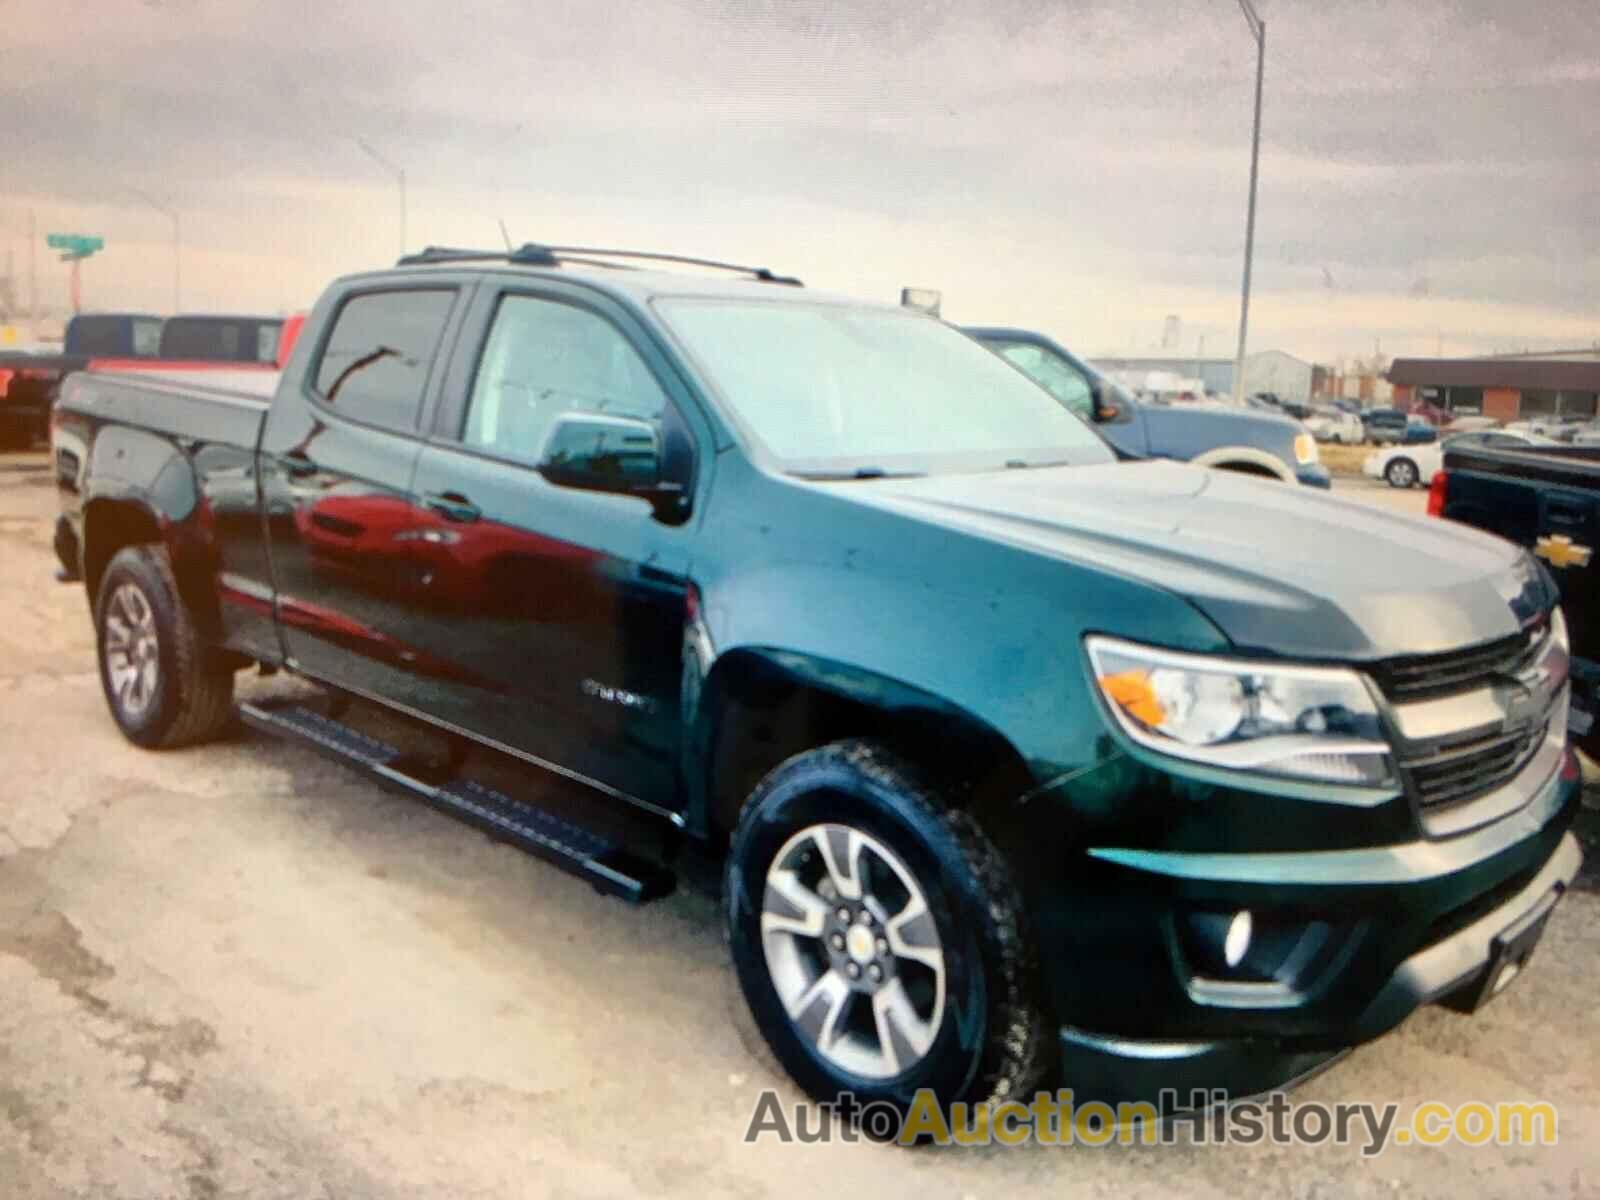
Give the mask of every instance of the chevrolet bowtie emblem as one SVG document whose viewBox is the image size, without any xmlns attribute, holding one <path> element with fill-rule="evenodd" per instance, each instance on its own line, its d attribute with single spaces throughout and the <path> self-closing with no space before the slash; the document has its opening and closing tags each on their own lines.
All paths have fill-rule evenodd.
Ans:
<svg viewBox="0 0 1600 1200">
<path fill-rule="evenodd" d="M 1593 552 L 1590 547 L 1574 544 L 1571 538 L 1565 535 L 1552 535 L 1538 538 L 1534 547 L 1534 553 L 1558 569 L 1573 566 L 1584 567 L 1589 564 Z"/>
</svg>

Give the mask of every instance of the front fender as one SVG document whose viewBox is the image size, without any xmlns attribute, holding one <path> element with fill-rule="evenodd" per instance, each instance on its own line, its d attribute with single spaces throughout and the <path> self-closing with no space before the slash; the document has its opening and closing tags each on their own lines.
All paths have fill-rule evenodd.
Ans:
<svg viewBox="0 0 1600 1200">
<path fill-rule="evenodd" d="M 938 739 L 943 751 L 977 762 L 1002 763 L 1013 769 L 1010 778 L 1025 778 L 1020 754 L 1001 733 L 975 713 L 915 685 L 863 667 L 803 652 L 770 646 L 744 646 L 706 661 L 691 629 L 691 652 L 686 655 L 684 778 L 690 783 L 686 819 L 691 831 L 702 835 L 725 821 L 716 809 L 713 781 L 717 775 L 718 739 L 739 733 L 731 728 L 730 714 L 742 706 L 762 711 L 782 697 L 804 694 L 810 699 L 825 698 L 842 710 L 867 718 L 867 729 L 852 725 L 846 732 L 857 735 L 869 732 Z"/>
</svg>

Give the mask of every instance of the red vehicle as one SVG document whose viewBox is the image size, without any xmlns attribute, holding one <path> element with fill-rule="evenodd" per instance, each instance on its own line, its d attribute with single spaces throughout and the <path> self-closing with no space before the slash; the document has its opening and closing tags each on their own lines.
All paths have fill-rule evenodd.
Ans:
<svg viewBox="0 0 1600 1200">
<path fill-rule="evenodd" d="M 1404 410 L 1410 417 L 1424 420 L 1437 427 L 1446 425 L 1455 419 L 1456 414 L 1427 401 L 1421 400 L 1414 400 Z"/>
</svg>

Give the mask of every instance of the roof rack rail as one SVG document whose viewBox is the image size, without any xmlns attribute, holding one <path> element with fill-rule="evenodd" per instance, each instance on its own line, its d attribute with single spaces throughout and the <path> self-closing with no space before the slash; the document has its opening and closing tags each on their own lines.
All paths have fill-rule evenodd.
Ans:
<svg viewBox="0 0 1600 1200">
<path fill-rule="evenodd" d="M 779 275 L 765 267 L 755 267 L 696 257 L 645 251 L 569 246 L 550 246 L 534 243 L 527 243 L 517 248 L 505 250 L 473 250 L 434 246 L 399 258 L 397 266 L 482 262 L 506 262 L 514 264 L 550 267 L 559 266 L 564 261 L 622 268 L 625 264 L 603 262 L 609 258 L 684 264 L 734 272 L 750 276 L 760 281 L 788 286 L 803 287 L 802 281 L 796 277 Z"/>
</svg>

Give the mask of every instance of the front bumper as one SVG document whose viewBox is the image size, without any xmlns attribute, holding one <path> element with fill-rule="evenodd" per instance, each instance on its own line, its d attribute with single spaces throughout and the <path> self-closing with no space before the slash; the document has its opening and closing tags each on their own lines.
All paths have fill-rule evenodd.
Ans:
<svg viewBox="0 0 1600 1200">
<path fill-rule="evenodd" d="M 1371 806 L 1324 802 L 1313 787 L 1294 795 L 1244 791 L 1130 754 L 1063 782 L 1050 801 L 1030 803 L 1027 844 L 1012 851 L 1024 864 L 1046 998 L 1059 1022 L 1067 1084 L 1135 1094 L 1152 1082 L 1256 1090 L 1277 1086 L 1356 1044 L 1378 1037 L 1418 1007 L 1461 990 L 1488 960 L 1493 939 L 1534 905 L 1558 899 L 1577 870 L 1580 851 L 1568 832 L 1581 788 L 1575 760 L 1559 736 L 1549 736 L 1524 769 L 1497 789 L 1467 803 L 1450 829 L 1420 813 L 1408 794 L 1370 797 Z M 1243 958 L 1229 957 L 1221 931 L 1250 913 Z M 1072 870 L 1061 871 L 1062 849 L 1075 851 Z"/>
<path fill-rule="evenodd" d="M 1298 466 L 1295 470 L 1295 476 L 1298 482 L 1302 485 L 1325 489 L 1331 489 L 1331 475 L 1327 467 L 1318 462 Z"/>
<path fill-rule="evenodd" d="M 1058 1030 L 1063 1078 L 1079 1095 L 1112 1101 L 1146 1100 L 1168 1111 L 1216 1102 L 1219 1090 L 1231 1100 L 1285 1087 L 1331 1064 L 1352 1046 L 1384 1034 L 1422 1005 L 1437 1002 L 1466 1007 L 1479 996 L 1491 994 L 1498 980 L 1489 975 L 1521 967 L 1526 957 L 1504 965 L 1496 959 L 1496 945 L 1504 932 L 1545 920 L 1565 893 L 1581 866 L 1582 854 L 1576 838 L 1566 832 L 1546 862 L 1521 887 L 1460 928 L 1405 958 L 1337 1036 L 1343 1045 L 1323 1044 L 1329 1038 L 1269 1037 L 1161 1039 L 1116 1037 L 1065 1026 Z"/>
</svg>

